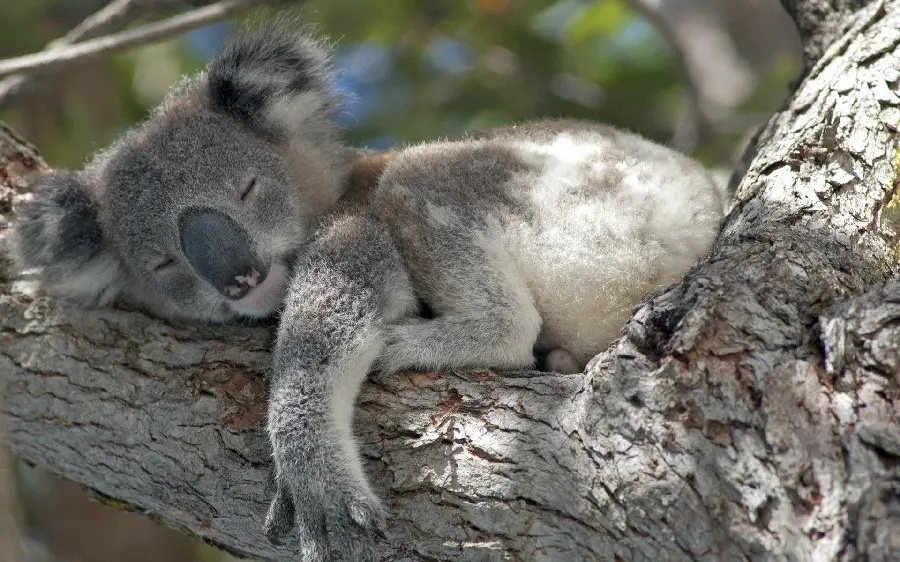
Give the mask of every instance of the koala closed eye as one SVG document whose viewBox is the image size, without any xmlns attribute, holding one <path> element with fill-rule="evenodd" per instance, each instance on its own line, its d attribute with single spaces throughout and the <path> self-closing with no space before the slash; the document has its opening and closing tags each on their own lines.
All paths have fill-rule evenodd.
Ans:
<svg viewBox="0 0 900 562">
<path fill-rule="evenodd" d="M 257 186 L 257 180 L 256 176 L 252 176 L 248 181 L 244 182 L 241 188 L 239 193 L 239 197 L 240 201 L 244 202 L 252 195 L 255 190 Z"/>
<path fill-rule="evenodd" d="M 149 267 L 150 270 L 157 274 L 166 272 L 171 269 L 175 266 L 175 262 L 173 258 L 169 256 L 162 256 L 150 262 Z"/>
</svg>

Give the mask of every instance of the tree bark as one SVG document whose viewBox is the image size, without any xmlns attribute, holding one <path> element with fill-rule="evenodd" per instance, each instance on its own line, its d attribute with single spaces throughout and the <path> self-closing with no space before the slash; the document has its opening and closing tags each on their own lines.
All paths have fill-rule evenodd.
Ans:
<svg viewBox="0 0 900 562">
<path fill-rule="evenodd" d="M 641 304 L 616 344 L 593 361 L 585 374 L 562 376 L 543 373 L 412 373 L 372 377 L 360 399 L 356 425 L 370 476 L 389 509 L 387 537 L 378 544 L 384 560 L 900 560 L 900 305 L 900 283 L 885 283 L 898 267 L 900 160 L 900 1 L 851 2 L 797 1 L 787 3 L 821 52 L 792 98 L 759 135 L 730 213 L 711 256 L 676 285 Z M 269 545 L 260 530 L 269 494 L 269 450 L 263 429 L 270 329 L 179 327 L 123 310 L 80 311 L 34 294 L 28 279 L 12 281 L 0 266 L 0 353 L 9 437 L 14 454 L 87 485 L 108 503 L 141 512 L 242 555 L 289 560 L 292 549 Z M 32 153 L 5 141 L 5 177 L 14 184 L 23 167 L 41 167 Z"/>
</svg>

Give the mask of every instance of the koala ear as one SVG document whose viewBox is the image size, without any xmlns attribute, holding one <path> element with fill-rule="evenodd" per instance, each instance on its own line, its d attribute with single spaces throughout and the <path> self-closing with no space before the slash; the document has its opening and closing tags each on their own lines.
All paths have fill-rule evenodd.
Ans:
<svg viewBox="0 0 900 562">
<path fill-rule="evenodd" d="M 96 204 L 79 175 L 68 171 L 58 170 L 41 177 L 36 184 L 32 199 L 21 206 L 15 220 L 9 241 L 12 258 L 20 271 L 39 268 L 38 276 L 42 284 L 52 293 L 69 298 L 85 306 L 103 306 L 119 295 L 124 284 L 122 269 L 114 254 L 105 247 L 99 212 Z"/>
<path fill-rule="evenodd" d="M 282 136 L 295 134 L 302 128 L 331 123 L 338 103 L 337 97 L 329 92 L 329 83 L 332 75 L 330 53 L 325 44 L 288 19 L 253 28 L 247 26 L 228 40 L 211 61 L 208 68 L 208 90 L 212 106 L 257 130 Z"/>
</svg>

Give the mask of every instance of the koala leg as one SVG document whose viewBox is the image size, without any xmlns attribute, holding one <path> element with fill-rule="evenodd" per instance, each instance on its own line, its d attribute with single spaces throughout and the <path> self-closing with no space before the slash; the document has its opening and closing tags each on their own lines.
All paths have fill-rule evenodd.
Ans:
<svg viewBox="0 0 900 562">
<path fill-rule="evenodd" d="M 474 246 L 470 251 L 454 252 L 458 261 L 446 260 L 424 284 L 436 288 L 433 293 L 441 295 L 435 308 L 436 317 L 432 319 L 407 319 L 391 323 L 385 327 L 385 345 L 377 363 L 382 370 L 391 371 L 415 368 L 438 369 L 473 367 L 526 368 L 534 365 L 533 348 L 541 327 L 541 317 L 534 304 L 530 291 L 502 251 L 486 252 Z"/>
<path fill-rule="evenodd" d="M 397 309 L 415 305 L 413 294 L 397 254 L 381 224 L 367 217 L 350 215 L 337 219 L 319 235 L 300 260 L 285 303 L 274 356 L 267 427 L 273 449 L 277 490 L 266 519 L 266 534 L 274 543 L 296 525 L 304 560 L 344 560 L 363 561 L 372 559 L 370 535 L 378 532 L 383 518 L 382 507 L 366 479 L 352 432 L 352 418 L 358 389 L 383 345 L 384 316 L 396 316 Z"/>
<path fill-rule="evenodd" d="M 583 372 L 583 367 L 581 364 L 570 351 L 564 348 L 558 348 L 549 350 L 536 350 L 537 360 L 537 369 L 542 371 L 563 374 L 574 374 Z"/>
<path fill-rule="evenodd" d="M 571 352 L 562 348 L 558 348 L 549 353 L 547 359 L 547 367 L 549 371 L 562 374 L 574 374 L 582 372 L 582 367 Z"/>
</svg>

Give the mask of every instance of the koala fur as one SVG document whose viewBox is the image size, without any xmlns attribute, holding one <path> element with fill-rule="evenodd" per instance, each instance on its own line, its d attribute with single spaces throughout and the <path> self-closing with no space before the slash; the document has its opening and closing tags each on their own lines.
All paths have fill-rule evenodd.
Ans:
<svg viewBox="0 0 900 562">
<path fill-rule="evenodd" d="M 361 383 L 370 370 L 433 369 L 475 367 L 520 368 L 532 367 L 536 350 L 561 371 L 576 372 L 615 338 L 634 305 L 649 292 L 678 280 L 713 244 L 724 210 L 724 193 L 699 164 L 671 150 L 611 127 L 572 121 L 544 121 L 409 147 L 392 154 L 365 155 L 343 144 L 333 120 L 339 100 L 329 92 L 330 58 L 322 43 L 284 23 L 242 31 L 226 43 L 204 72 L 181 83 L 145 123 L 124 135 L 77 172 L 57 171 L 41 179 L 32 200 L 21 209 L 12 237 L 13 256 L 23 270 L 34 268 L 48 291 L 93 306 L 126 299 L 162 316 L 209 322 L 266 316 L 282 309 L 274 355 L 268 425 L 275 461 L 277 489 L 264 526 L 273 543 L 296 527 L 306 560 L 367 560 L 371 555 L 369 535 L 378 529 L 385 513 L 365 476 L 352 433 L 353 406 Z"/>
</svg>

